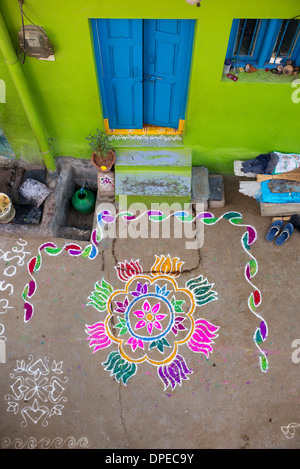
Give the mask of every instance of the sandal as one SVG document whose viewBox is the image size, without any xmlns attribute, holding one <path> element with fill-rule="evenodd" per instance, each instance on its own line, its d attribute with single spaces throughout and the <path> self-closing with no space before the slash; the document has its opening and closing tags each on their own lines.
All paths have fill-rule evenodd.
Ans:
<svg viewBox="0 0 300 469">
<path fill-rule="evenodd" d="M 294 227 L 291 223 L 287 223 L 287 224 L 282 231 L 279 236 L 276 240 L 275 243 L 277 246 L 281 246 L 282 244 L 286 242 L 293 232 L 294 231 Z"/>
<path fill-rule="evenodd" d="M 275 236 L 277 236 L 283 225 L 283 221 L 281 220 L 276 220 L 271 224 L 268 232 L 266 236 L 266 240 L 270 242 L 274 240 Z"/>
</svg>

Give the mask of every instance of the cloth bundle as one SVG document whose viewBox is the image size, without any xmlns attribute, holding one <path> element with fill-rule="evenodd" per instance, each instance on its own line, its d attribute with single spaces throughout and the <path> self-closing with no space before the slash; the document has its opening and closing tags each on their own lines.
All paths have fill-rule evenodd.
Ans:
<svg viewBox="0 0 300 469">
<path fill-rule="evenodd" d="M 243 162 L 241 168 L 244 173 L 251 172 L 255 174 L 277 174 L 286 172 L 294 170 L 300 168 L 300 154 L 290 153 L 286 154 L 275 151 L 267 154 L 262 154 L 254 159 L 248 160 Z"/>
<path fill-rule="evenodd" d="M 243 162 L 241 170 L 245 173 L 251 172 L 257 174 L 272 174 L 275 169 L 277 164 L 279 160 L 279 156 L 272 152 L 267 154 L 262 154 L 254 159 L 248 160 Z"/>
</svg>

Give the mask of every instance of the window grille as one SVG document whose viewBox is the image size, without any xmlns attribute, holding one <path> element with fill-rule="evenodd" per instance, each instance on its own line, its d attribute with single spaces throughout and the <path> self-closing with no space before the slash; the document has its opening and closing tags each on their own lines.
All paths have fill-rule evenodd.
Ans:
<svg viewBox="0 0 300 469">
<path fill-rule="evenodd" d="M 279 65 L 285 65 L 287 60 L 291 60 L 294 66 L 300 66 L 300 20 L 293 19 L 289 20 L 271 19 L 234 19 L 232 25 L 227 51 L 226 58 L 231 60 L 236 66 L 244 66 L 248 63 L 260 68 L 268 67 L 275 68 Z"/>
</svg>

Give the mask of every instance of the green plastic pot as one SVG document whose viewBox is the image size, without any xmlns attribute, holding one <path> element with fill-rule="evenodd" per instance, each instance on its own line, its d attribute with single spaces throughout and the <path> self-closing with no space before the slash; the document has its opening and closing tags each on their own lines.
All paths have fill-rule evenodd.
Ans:
<svg viewBox="0 0 300 469">
<path fill-rule="evenodd" d="M 94 209 L 95 205 L 95 197 L 94 193 L 87 189 L 82 190 L 82 189 L 77 190 L 72 197 L 72 204 L 76 211 L 80 213 L 85 214 L 91 213 Z"/>
</svg>

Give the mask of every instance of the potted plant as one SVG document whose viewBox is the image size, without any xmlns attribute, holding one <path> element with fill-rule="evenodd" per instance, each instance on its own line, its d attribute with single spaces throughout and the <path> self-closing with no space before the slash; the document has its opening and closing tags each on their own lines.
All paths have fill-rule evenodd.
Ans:
<svg viewBox="0 0 300 469">
<path fill-rule="evenodd" d="M 96 135 L 90 135 L 86 138 L 89 142 L 89 146 L 90 146 L 93 152 L 91 157 L 91 161 L 98 170 L 102 172 L 107 172 L 111 169 L 115 162 L 115 153 L 110 143 L 108 135 L 106 135 L 104 131 L 97 129 Z"/>
</svg>

